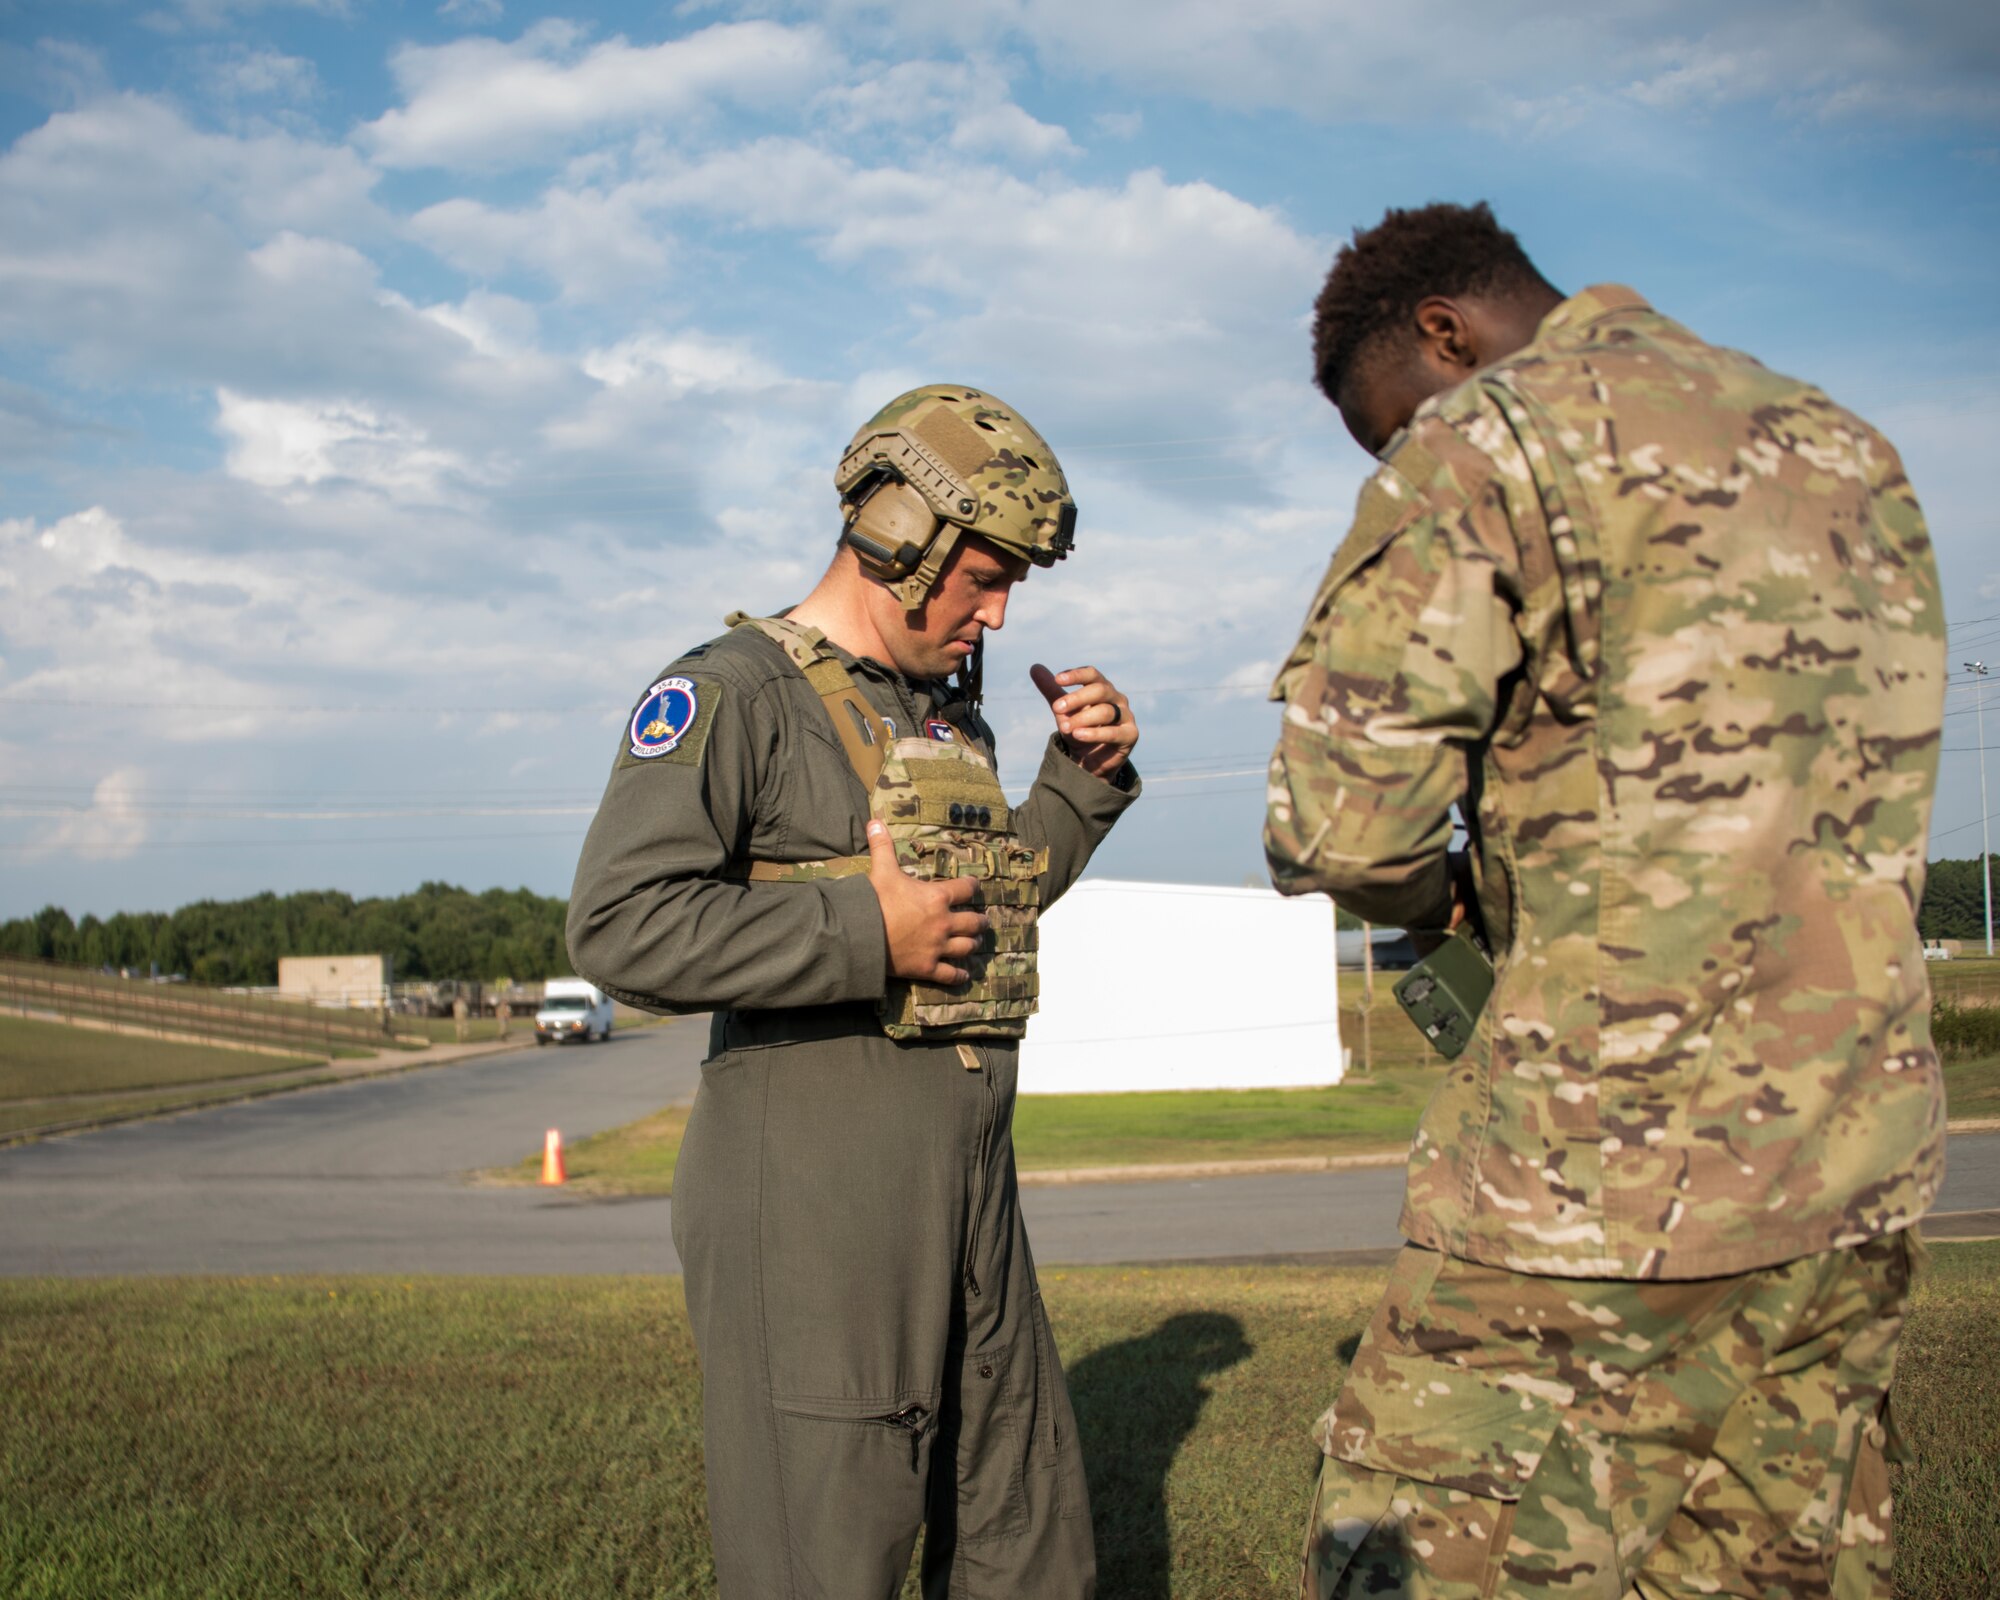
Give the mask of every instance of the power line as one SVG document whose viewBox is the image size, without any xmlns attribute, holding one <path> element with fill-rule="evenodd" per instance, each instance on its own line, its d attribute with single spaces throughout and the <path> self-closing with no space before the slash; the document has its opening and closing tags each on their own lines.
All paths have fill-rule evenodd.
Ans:
<svg viewBox="0 0 2000 1600">
<path fill-rule="evenodd" d="M 121 855 L 135 850 L 217 849 L 271 847 L 306 850 L 327 846 L 409 844 L 478 844 L 530 838 L 579 838 L 575 829 L 482 834 L 455 833 L 442 835 L 356 836 L 299 840 L 275 838 L 140 841 L 132 843 L 77 841 L 53 844 L 0 845 L 0 849 L 13 853 L 41 853 L 65 849 L 73 852 L 80 846 L 100 849 L 108 855 Z"/>
<path fill-rule="evenodd" d="M 596 718 L 624 708 L 626 702 L 604 701 L 562 705 L 497 705 L 470 701 L 447 705 L 394 703 L 311 703 L 152 701 L 131 698 L 0 696 L 0 708 L 15 706 L 49 709 L 114 709 L 226 713 L 432 715 L 571 715 Z M 1262 685 L 1211 683 L 1190 685 L 1121 686 L 1125 695 L 1241 695 L 1262 698 Z M 1004 691 L 986 697 L 988 704 L 1043 703 L 1038 691 Z"/>
<path fill-rule="evenodd" d="M 1933 831 L 1929 837 L 1933 840 L 1950 836 L 1982 825 L 1982 823 L 2000 819 L 2000 810 L 1986 816 L 1947 830 Z"/>
</svg>

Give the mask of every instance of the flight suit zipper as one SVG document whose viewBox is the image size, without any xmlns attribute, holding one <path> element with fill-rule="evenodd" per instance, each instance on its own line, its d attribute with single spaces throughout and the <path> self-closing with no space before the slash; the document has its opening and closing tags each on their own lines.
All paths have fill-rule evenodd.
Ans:
<svg viewBox="0 0 2000 1600">
<path fill-rule="evenodd" d="M 906 1432 L 909 1438 L 912 1473 L 921 1472 L 920 1446 L 923 1434 L 930 1415 L 923 1405 L 912 1404 L 895 1413 L 877 1420 L 886 1426 Z"/>
<path fill-rule="evenodd" d="M 974 1299 L 981 1298 L 982 1292 L 977 1276 L 977 1257 L 990 1157 L 991 1138 L 997 1111 L 997 1099 L 991 1070 L 983 1070 L 981 1074 L 985 1096 L 977 1148 L 972 1210 L 968 1225 L 968 1235 L 962 1278 L 967 1291 Z M 960 1052 L 964 1058 L 974 1047 L 961 1043 Z"/>
</svg>

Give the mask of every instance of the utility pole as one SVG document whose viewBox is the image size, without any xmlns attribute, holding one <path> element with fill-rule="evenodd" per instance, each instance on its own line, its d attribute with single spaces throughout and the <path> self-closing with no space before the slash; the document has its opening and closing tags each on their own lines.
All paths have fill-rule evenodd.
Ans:
<svg viewBox="0 0 2000 1600">
<path fill-rule="evenodd" d="M 1981 871 L 1985 921 L 1985 952 L 1990 958 L 1994 952 L 1992 897 L 1992 871 L 1988 820 L 1989 814 L 1986 781 L 1986 761 L 1983 731 L 1983 685 L 1989 670 L 1983 660 L 1962 663 L 1974 677 L 1980 775 L 1980 801 L 1982 836 Z"/>
</svg>

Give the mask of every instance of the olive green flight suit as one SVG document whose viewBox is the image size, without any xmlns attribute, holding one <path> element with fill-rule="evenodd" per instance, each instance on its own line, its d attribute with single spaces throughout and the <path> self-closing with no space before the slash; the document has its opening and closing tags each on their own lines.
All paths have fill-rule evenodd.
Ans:
<svg viewBox="0 0 2000 1600">
<path fill-rule="evenodd" d="M 816 693 L 771 640 L 741 627 L 667 669 L 692 689 L 676 706 L 686 734 L 665 754 L 643 756 L 637 711 L 579 861 L 567 932 L 575 966 L 615 996 L 655 1009 L 712 1012 L 711 1050 L 677 1165 L 672 1222 L 704 1377 L 704 1433 L 715 1566 L 724 1600 L 886 1600 L 898 1591 L 922 1524 L 927 1597 L 1087 1597 L 1096 1574 L 1086 1490 L 1067 1391 L 1047 1325 L 1019 1209 L 1011 1141 L 1017 1046 L 1010 1040 L 894 1042 L 883 1033 L 873 1007 L 888 979 L 880 906 L 865 876 L 787 884 L 742 881 L 744 863 L 865 854 L 868 802 Z M 1053 742 L 1016 822 L 1027 844 L 1049 850 L 1044 906 L 1066 889 L 1139 788 L 1089 776 Z M 939 718 L 991 757 L 991 732 L 973 712 L 874 663 L 844 657 L 858 686 L 904 737 Z"/>
</svg>

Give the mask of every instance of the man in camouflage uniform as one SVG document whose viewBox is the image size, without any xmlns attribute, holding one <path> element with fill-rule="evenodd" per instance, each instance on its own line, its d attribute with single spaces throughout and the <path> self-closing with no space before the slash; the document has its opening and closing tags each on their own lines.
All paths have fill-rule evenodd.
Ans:
<svg viewBox="0 0 2000 1600">
<path fill-rule="evenodd" d="M 710 1531 L 722 1600 L 891 1600 L 924 1527 L 923 1591 L 930 1600 L 1086 1600 L 1096 1574 L 1088 1502 L 1073 1420 L 1018 1207 L 1011 1135 L 1018 1037 L 1035 1000 L 1033 912 L 1063 893 L 1137 792 L 1130 704 L 1095 668 L 1032 669 L 1057 725 L 1030 795 L 1011 808 L 993 773 L 993 734 L 976 705 L 982 636 L 1001 627 L 1011 586 L 1069 551 L 1075 509 L 1054 454 L 1015 412 L 980 391 L 936 385 L 902 396 L 861 429 L 835 476 L 845 513 L 841 546 L 816 589 L 781 618 L 733 618 L 729 633 L 685 653 L 639 698 L 577 870 L 567 930 L 575 968 L 621 999 L 655 1010 L 711 1011 L 710 1052 L 676 1167 L 672 1220 L 703 1377 Z"/>
<path fill-rule="evenodd" d="M 1305 1553 L 1308 1596 L 1857 1596 L 1889 1593 L 1888 1392 L 1922 1216 L 1941 1181 L 1944 1117 L 1916 917 L 1938 747 L 1945 622 L 1918 503 L 1888 442 L 1816 390 L 1700 340 L 1621 287 L 1559 295 L 1481 205 L 1395 212 L 1340 252 L 1316 309 L 1317 377 L 1359 443 L 1381 459 L 1272 692 L 1285 703 L 1265 836 L 1274 879 L 1285 892 L 1324 891 L 1364 918 L 1439 933 L 1473 917 L 1493 948 L 1497 979 L 1470 1046 L 1450 1067 L 1414 1138 L 1402 1225 L 1409 1242 L 1318 1437 L 1325 1455 Z M 1448 855 L 1455 805 L 1470 838 L 1465 858 Z"/>
</svg>

